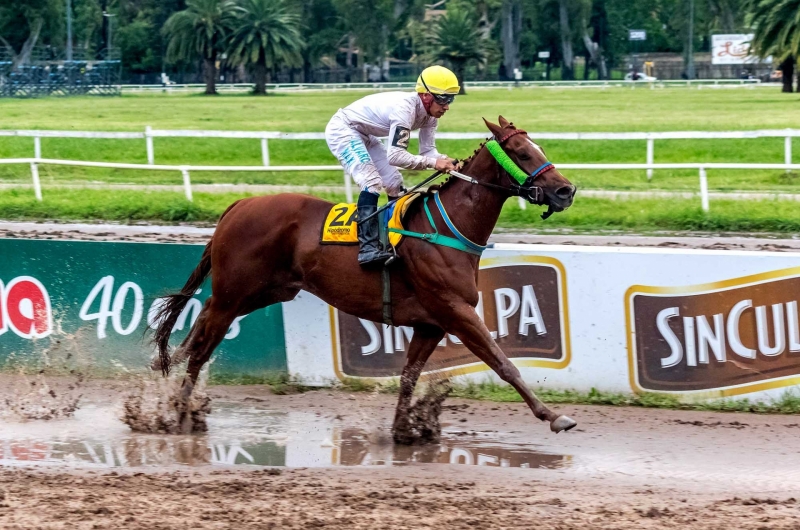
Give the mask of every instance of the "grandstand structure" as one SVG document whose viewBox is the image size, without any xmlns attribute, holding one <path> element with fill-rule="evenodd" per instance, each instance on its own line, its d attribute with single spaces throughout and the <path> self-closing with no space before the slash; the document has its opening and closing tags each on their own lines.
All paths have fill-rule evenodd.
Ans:
<svg viewBox="0 0 800 530">
<path fill-rule="evenodd" d="M 6 50 L 0 49 L 0 97 L 9 97 L 26 98 L 54 95 L 66 96 L 73 95 L 120 95 L 121 63 L 118 50 L 111 50 L 98 59 L 94 54 L 89 54 L 77 48 L 73 54 L 73 60 L 67 61 L 55 50 L 49 47 L 41 47 L 33 50 L 29 59 L 23 62 L 12 56 Z"/>
</svg>

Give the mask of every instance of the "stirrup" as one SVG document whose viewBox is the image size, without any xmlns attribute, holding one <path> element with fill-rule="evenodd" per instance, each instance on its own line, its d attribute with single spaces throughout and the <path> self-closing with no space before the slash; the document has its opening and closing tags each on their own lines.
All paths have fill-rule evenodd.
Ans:
<svg viewBox="0 0 800 530">
<path fill-rule="evenodd" d="M 395 258 L 391 254 L 385 255 L 379 253 L 375 253 L 368 259 L 364 258 L 363 262 L 360 258 L 358 261 L 359 265 L 363 267 L 369 267 L 379 265 L 384 266 Z"/>
</svg>

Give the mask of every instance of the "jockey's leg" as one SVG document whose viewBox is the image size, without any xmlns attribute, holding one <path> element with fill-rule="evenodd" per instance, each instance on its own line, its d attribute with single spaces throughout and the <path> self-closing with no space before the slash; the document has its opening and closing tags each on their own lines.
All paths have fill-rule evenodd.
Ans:
<svg viewBox="0 0 800 530">
<path fill-rule="evenodd" d="M 382 264 L 393 255 L 384 249 L 380 239 L 380 215 L 374 215 L 377 211 L 377 204 L 379 195 L 367 189 L 360 193 L 357 205 L 358 216 L 357 233 L 360 246 L 358 257 L 359 264 L 363 266 L 374 264 Z"/>
<path fill-rule="evenodd" d="M 364 142 L 371 142 L 349 127 L 337 114 L 330 121 L 325 131 L 326 141 L 331 151 L 361 189 L 357 205 L 358 217 L 357 233 L 360 246 L 358 260 L 361 265 L 383 263 L 393 255 L 382 249 L 379 232 L 379 215 L 373 215 L 377 210 L 378 197 L 383 187 L 381 176 Z"/>
<path fill-rule="evenodd" d="M 400 172 L 396 167 L 391 165 L 388 160 L 385 146 L 374 137 L 370 137 L 366 144 L 368 152 L 380 176 L 382 184 L 390 199 L 396 199 L 404 192 L 403 183 L 403 178 Z"/>
</svg>

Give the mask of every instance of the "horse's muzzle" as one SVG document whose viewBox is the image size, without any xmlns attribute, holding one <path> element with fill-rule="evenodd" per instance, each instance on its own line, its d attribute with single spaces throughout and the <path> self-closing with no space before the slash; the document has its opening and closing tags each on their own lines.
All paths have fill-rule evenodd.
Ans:
<svg viewBox="0 0 800 530">
<path fill-rule="evenodd" d="M 548 210 L 542 214 L 542 218 L 546 219 L 554 213 L 563 211 L 572 205 L 576 191 L 576 186 L 572 185 L 567 185 L 559 188 L 555 191 L 546 193 L 546 201 L 543 203 L 548 206 Z"/>
</svg>

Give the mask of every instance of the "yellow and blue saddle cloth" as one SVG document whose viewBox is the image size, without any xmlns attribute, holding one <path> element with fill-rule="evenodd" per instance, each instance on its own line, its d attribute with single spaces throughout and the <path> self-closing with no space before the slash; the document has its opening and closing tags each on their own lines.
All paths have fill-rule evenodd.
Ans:
<svg viewBox="0 0 800 530">
<path fill-rule="evenodd" d="M 323 225 L 320 241 L 321 244 L 328 244 L 351 245 L 358 244 L 357 233 L 357 205 L 350 203 L 339 203 L 332 207 Z M 384 228 L 388 229 L 403 230 L 402 219 L 414 199 L 420 196 L 417 192 L 401 197 L 388 208 L 382 211 L 379 215 Z M 396 247 L 404 236 L 397 232 L 389 231 L 389 243 Z"/>
</svg>

